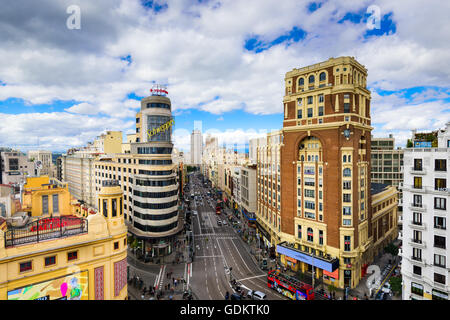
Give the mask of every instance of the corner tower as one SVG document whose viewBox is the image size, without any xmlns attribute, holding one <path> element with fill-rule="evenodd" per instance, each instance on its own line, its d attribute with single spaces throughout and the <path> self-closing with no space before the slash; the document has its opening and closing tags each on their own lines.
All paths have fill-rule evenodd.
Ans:
<svg viewBox="0 0 450 320">
<path fill-rule="evenodd" d="M 370 115 L 370 92 L 366 87 L 367 69 L 352 57 L 340 57 L 288 72 L 285 77 L 284 116 L 282 133 L 281 164 L 281 184 L 282 188 L 281 217 L 282 238 L 293 244 L 299 253 L 296 268 L 313 272 L 316 278 L 322 277 L 339 287 L 355 287 L 359 281 L 363 264 L 370 259 L 368 249 L 371 236 L 370 171 L 370 145 L 372 129 Z M 287 253 L 282 244 L 277 246 L 277 251 Z"/>
</svg>

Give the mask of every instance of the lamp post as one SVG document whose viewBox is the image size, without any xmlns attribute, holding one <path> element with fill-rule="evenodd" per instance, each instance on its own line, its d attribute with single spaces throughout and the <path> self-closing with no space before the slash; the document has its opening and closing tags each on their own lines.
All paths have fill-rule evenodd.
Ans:
<svg viewBox="0 0 450 320">
<path fill-rule="evenodd" d="M 315 274 L 314 259 L 314 252 L 312 255 L 312 285 L 314 291 L 315 278 Z"/>
</svg>

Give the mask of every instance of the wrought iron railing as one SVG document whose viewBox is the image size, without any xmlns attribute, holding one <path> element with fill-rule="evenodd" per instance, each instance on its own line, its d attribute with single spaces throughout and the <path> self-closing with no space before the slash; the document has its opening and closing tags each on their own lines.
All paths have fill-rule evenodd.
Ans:
<svg viewBox="0 0 450 320">
<path fill-rule="evenodd" d="M 24 244 L 35 243 L 46 240 L 66 237 L 76 235 L 83 234 L 88 232 L 88 223 L 86 219 L 75 217 L 60 216 L 62 217 L 43 218 L 33 221 L 22 227 L 18 228 L 10 228 L 5 233 L 5 247 L 11 247 Z"/>
</svg>

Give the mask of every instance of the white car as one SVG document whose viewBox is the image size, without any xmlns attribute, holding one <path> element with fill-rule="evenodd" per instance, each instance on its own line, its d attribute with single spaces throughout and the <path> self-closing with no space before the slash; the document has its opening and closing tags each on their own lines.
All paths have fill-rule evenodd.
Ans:
<svg viewBox="0 0 450 320">
<path fill-rule="evenodd" d="M 383 285 L 382 289 L 380 290 L 383 292 L 389 294 L 391 293 L 391 287 L 389 283 L 387 282 L 386 281 Z"/>
<path fill-rule="evenodd" d="M 193 210 L 192 213 L 193 215 L 197 215 L 199 213 L 195 210 Z"/>
<path fill-rule="evenodd" d="M 257 291 L 249 290 L 247 294 L 247 297 L 251 299 L 258 300 L 265 300 L 266 298 L 266 294 L 262 293 L 263 292 Z"/>
</svg>

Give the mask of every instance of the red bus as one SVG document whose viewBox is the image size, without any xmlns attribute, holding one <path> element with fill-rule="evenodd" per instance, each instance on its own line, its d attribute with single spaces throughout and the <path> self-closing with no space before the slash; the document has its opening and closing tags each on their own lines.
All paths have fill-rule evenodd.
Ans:
<svg viewBox="0 0 450 320">
<path fill-rule="evenodd" d="M 283 274 L 278 270 L 269 270 L 267 279 L 268 287 L 277 291 L 287 297 L 293 300 L 314 300 L 314 291 L 312 286 L 308 284 L 302 282 L 292 277 Z"/>
</svg>

